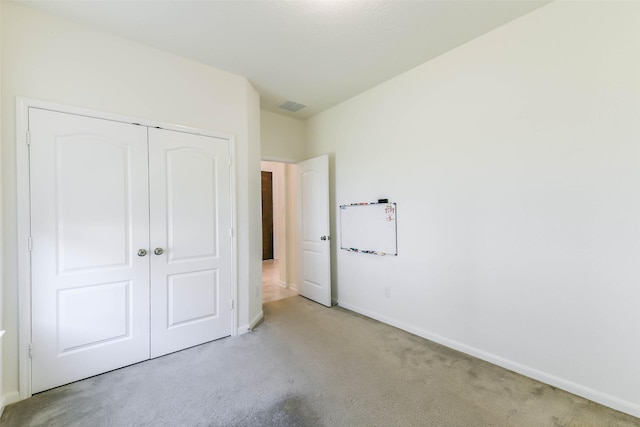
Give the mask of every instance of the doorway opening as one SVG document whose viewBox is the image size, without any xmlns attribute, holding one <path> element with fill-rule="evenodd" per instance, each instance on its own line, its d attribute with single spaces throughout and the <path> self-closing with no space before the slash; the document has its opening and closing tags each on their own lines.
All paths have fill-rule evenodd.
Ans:
<svg viewBox="0 0 640 427">
<path fill-rule="evenodd" d="M 295 228 L 295 211 L 293 178 L 295 178 L 295 165 L 277 162 L 261 161 L 262 190 L 262 237 L 263 242 L 262 253 L 262 267 L 263 303 L 282 299 L 298 295 L 298 288 L 295 282 L 295 274 L 293 268 L 295 264 L 292 240 Z"/>
</svg>

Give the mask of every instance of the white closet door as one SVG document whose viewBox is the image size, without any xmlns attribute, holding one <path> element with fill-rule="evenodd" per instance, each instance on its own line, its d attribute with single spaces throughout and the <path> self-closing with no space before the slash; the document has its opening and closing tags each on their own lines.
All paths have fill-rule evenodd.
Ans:
<svg viewBox="0 0 640 427">
<path fill-rule="evenodd" d="M 185 348 L 230 335 L 232 326 L 231 309 L 231 240 L 230 236 L 231 216 L 229 147 L 228 140 L 151 128 L 149 134 L 151 253 L 151 356 L 155 357 Z"/>
<path fill-rule="evenodd" d="M 31 178 L 32 262 L 32 393 L 37 392 L 114 369 L 149 358 L 149 255 L 137 256 L 138 249 L 149 247 L 148 202 L 147 131 L 145 127 L 31 108 L 29 112 Z"/>
</svg>

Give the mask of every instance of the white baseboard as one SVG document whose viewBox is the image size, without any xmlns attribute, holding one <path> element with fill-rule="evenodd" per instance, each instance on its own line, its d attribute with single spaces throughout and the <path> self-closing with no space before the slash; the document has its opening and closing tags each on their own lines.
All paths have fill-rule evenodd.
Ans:
<svg viewBox="0 0 640 427">
<path fill-rule="evenodd" d="M 299 291 L 299 288 L 297 284 L 293 282 L 288 282 L 286 286 L 288 288 L 293 289 L 297 291 Z"/>
<path fill-rule="evenodd" d="M 412 326 L 361 308 L 352 304 L 340 302 L 340 307 L 347 309 L 403 330 L 426 339 L 475 357 L 520 374 L 585 398 L 595 402 L 636 417 L 640 417 L 640 404 L 635 403 L 621 399 L 547 373 L 476 348 Z"/>
<path fill-rule="evenodd" d="M 280 281 L 279 280 L 278 285 L 283 288 L 287 288 L 289 287 L 286 281 Z"/>
<path fill-rule="evenodd" d="M 261 310 L 254 318 L 250 323 L 249 326 L 249 330 L 252 330 L 264 317 L 264 312 Z"/>
<path fill-rule="evenodd" d="M 255 326 L 262 320 L 264 316 L 264 312 L 261 310 L 251 321 L 248 325 L 244 325 L 239 327 L 237 332 L 238 336 L 252 331 Z"/>
<path fill-rule="evenodd" d="M 20 395 L 18 391 L 13 391 L 15 392 L 11 392 L 4 395 L 3 396 L 0 402 L 0 418 L 2 415 L 5 407 L 13 403 L 20 401 Z"/>
</svg>

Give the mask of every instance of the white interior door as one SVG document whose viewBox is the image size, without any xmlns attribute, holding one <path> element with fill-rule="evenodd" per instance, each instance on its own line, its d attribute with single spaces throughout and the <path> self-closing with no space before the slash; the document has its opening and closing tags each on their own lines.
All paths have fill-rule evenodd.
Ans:
<svg viewBox="0 0 640 427">
<path fill-rule="evenodd" d="M 229 145 L 227 140 L 159 129 L 150 128 L 149 133 L 151 255 L 151 357 L 157 356 L 230 335 L 232 326 L 231 289 L 231 214 Z"/>
<path fill-rule="evenodd" d="M 301 265 L 300 294 L 305 297 L 327 306 L 331 306 L 330 240 L 329 205 L 329 189 L 328 156 L 324 155 L 301 162 L 297 164 L 298 203 L 299 247 L 301 251 L 299 261 Z"/>
<path fill-rule="evenodd" d="M 149 358 L 149 256 L 137 256 L 138 249 L 149 248 L 147 148 L 147 128 L 133 125 L 31 108 L 29 112 L 31 183 L 32 285 L 32 389 L 34 393 L 140 361 Z"/>
</svg>

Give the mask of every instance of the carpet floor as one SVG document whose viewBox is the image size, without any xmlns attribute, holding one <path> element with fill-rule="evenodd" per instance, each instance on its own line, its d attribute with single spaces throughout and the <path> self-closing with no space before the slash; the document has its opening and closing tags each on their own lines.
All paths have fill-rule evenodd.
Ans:
<svg viewBox="0 0 640 427">
<path fill-rule="evenodd" d="M 297 296 L 264 304 L 265 320 L 251 333 L 202 345 L 47 391 L 5 408 L 0 426 L 391 426 L 640 426 L 640 419 L 613 410 L 338 307 L 327 308 Z"/>
</svg>

